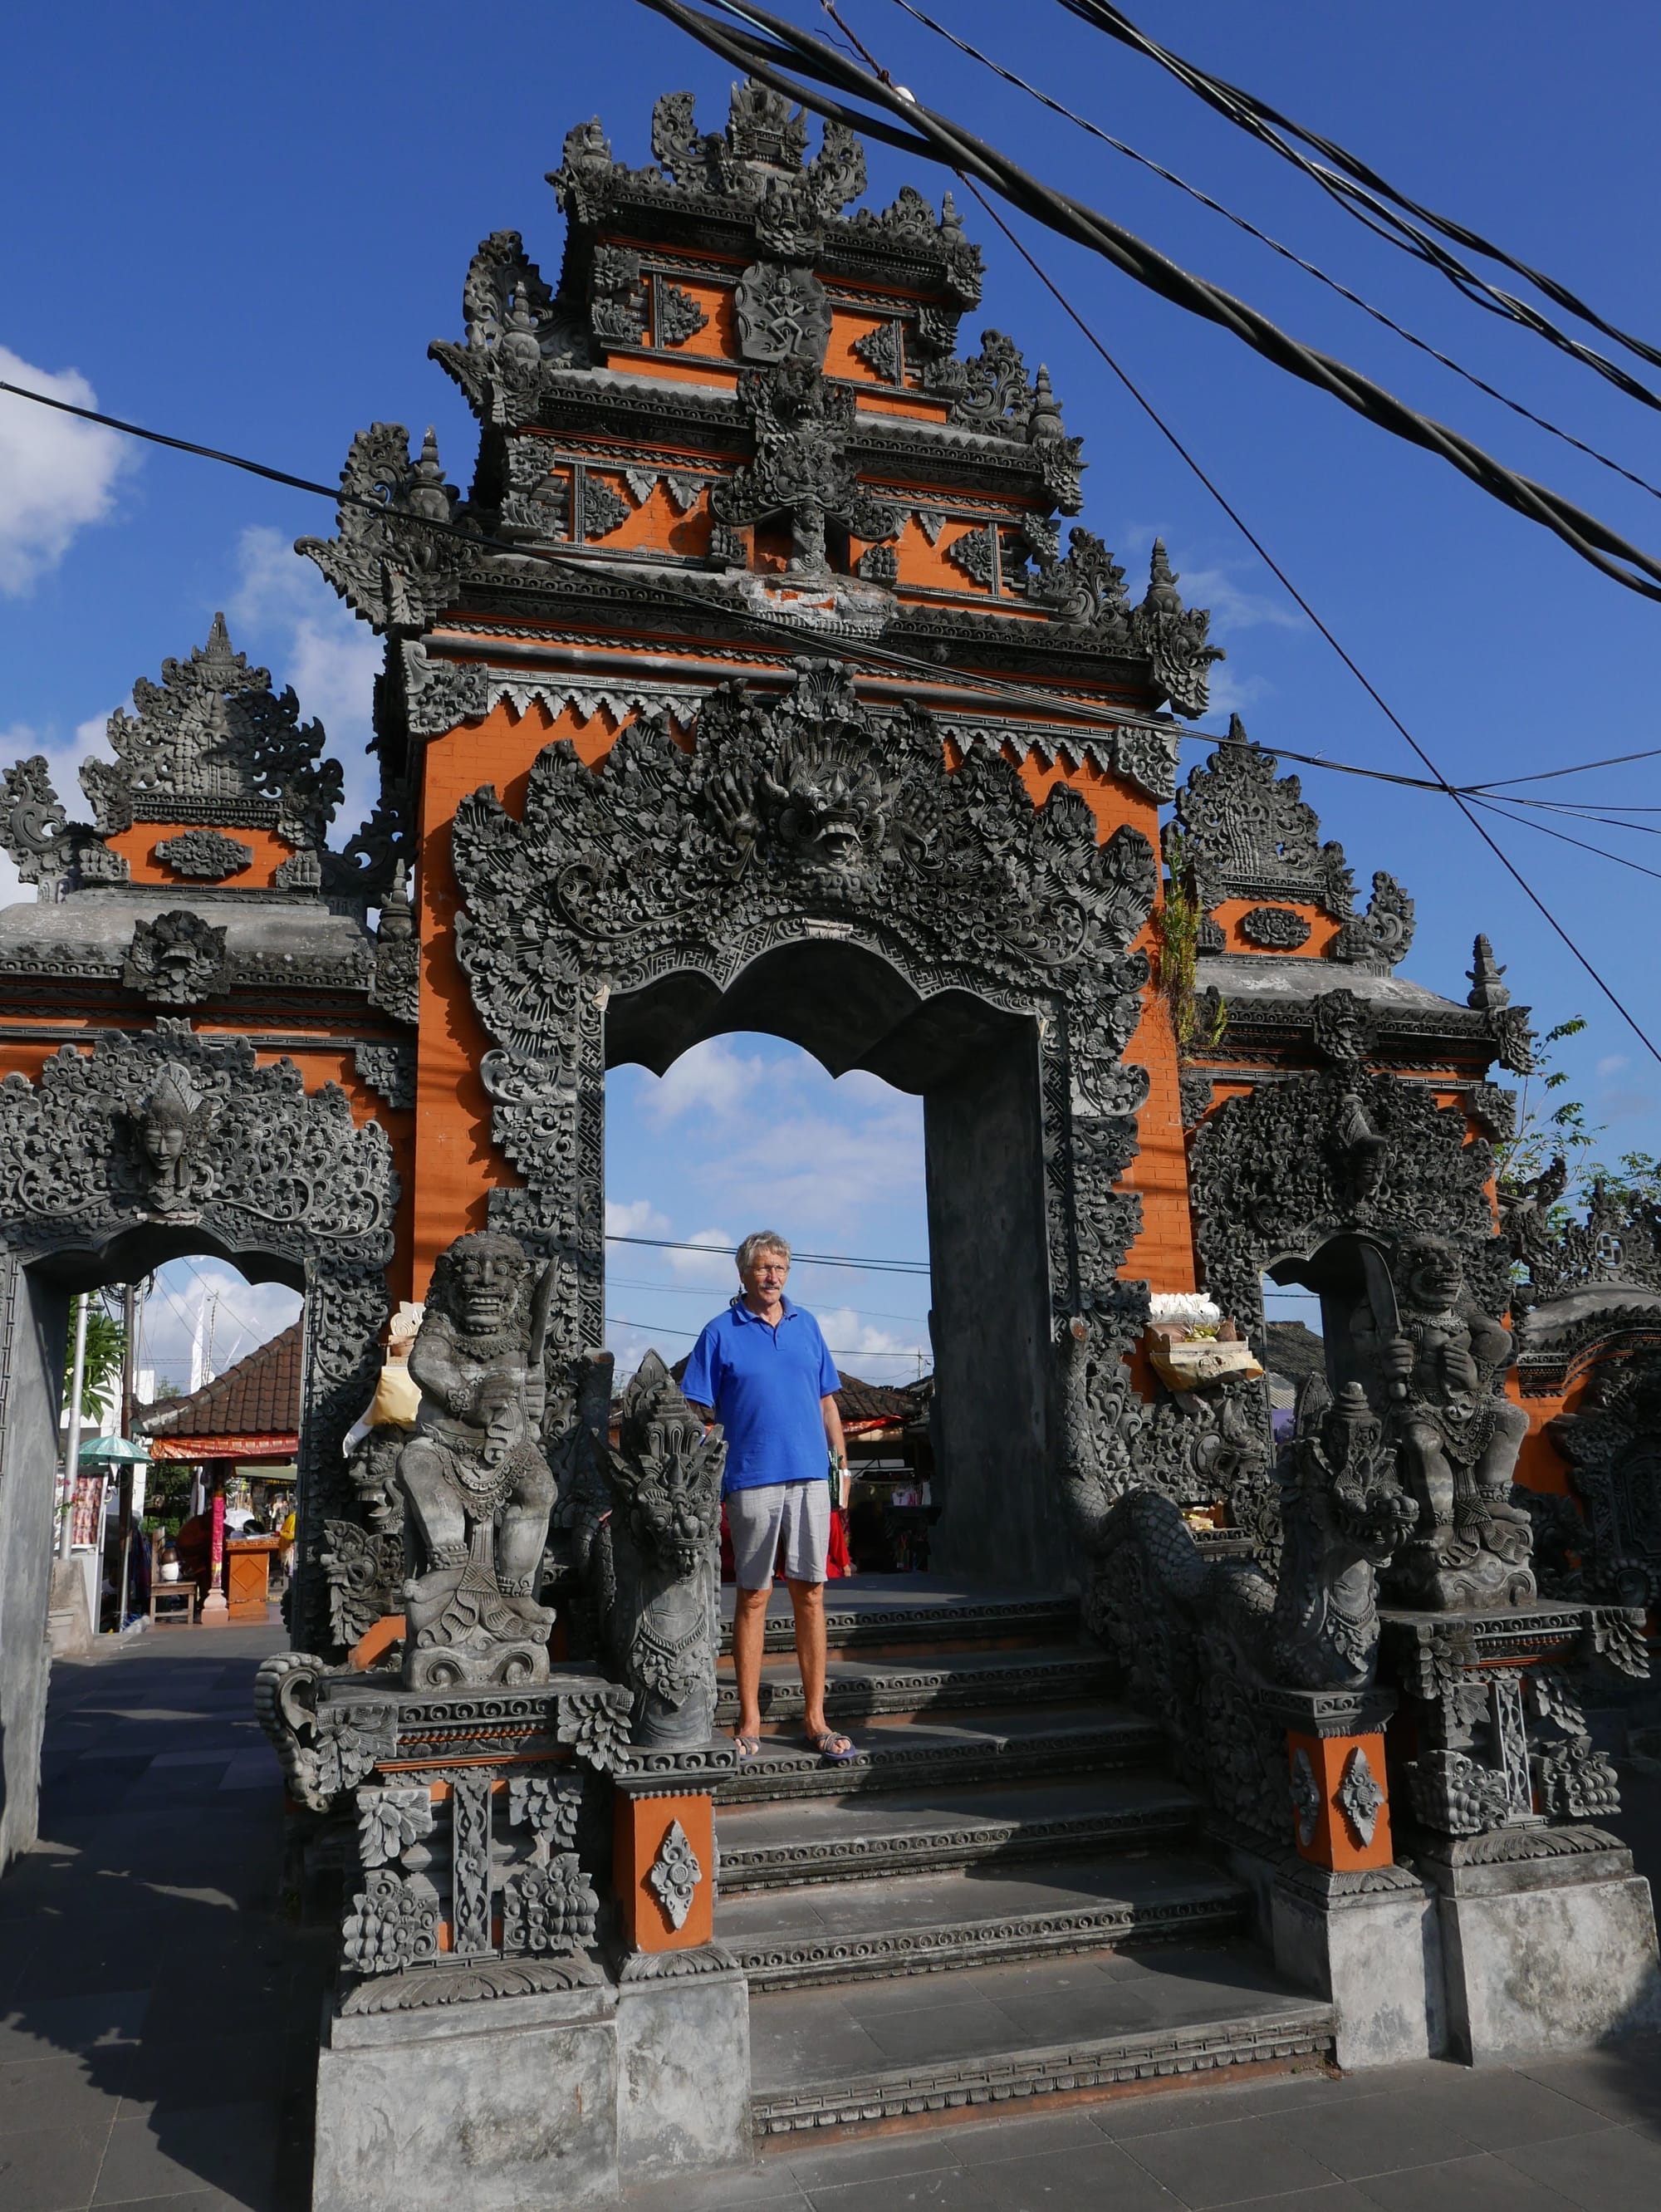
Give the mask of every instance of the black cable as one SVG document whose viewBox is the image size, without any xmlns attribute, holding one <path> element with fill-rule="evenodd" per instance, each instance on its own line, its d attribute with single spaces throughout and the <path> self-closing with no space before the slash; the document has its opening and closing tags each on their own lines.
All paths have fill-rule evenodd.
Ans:
<svg viewBox="0 0 1661 2212">
<path fill-rule="evenodd" d="M 767 37 L 720 23 L 682 0 L 640 0 L 706 46 L 819 114 L 982 180 L 1034 220 L 1085 246 L 1161 296 L 1222 328 L 1286 372 L 1325 391 L 1367 420 L 1446 460 L 1498 501 L 1553 532 L 1601 572 L 1646 598 L 1661 601 L 1661 562 L 1563 496 L 1510 469 L 1452 428 L 1416 412 L 1359 371 L 1293 338 L 1248 303 L 1188 271 L 1087 204 L 1053 191 L 975 136 L 844 58 L 827 43 L 743 0 L 711 0 L 724 14 L 761 27 Z M 784 71 L 779 62 L 791 62 L 814 77 L 877 103 L 904 120 L 904 128 L 852 107 Z"/>
<path fill-rule="evenodd" d="M 1592 845 L 1531 817 L 1522 816 L 1493 800 L 1476 799 L 1473 804 L 1520 826 L 1530 828 L 1596 856 L 1661 881 L 1661 872 L 1622 856 Z"/>
<path fill-rule="evenodd" d="M 1082 319 L 1028 252 L 968 179 L 964 182 L 1087 337 L 1111 369 L 1226 513 L 1275 575 L 1430 771 L 1434 780 L 1424 787 L 1452 797 L 1530 901 L 1652 1056 L 1661 1062 L 1661 1054 L 1614 992 L 1470 810 L 1459 788 L 1441 777 L 1431 759 L 1309 605 L 1216 486 Z M 0 391 L 91 421 L 145 441 L 210 459 L 274 482 L 334 500 L 336 503 L 366 508 L 381 519 L 405 523 L 418 530 L 458 537 L 476 548 L 490 549 L 492 543 L 454 525 L 401 514 L 367 497 L 348 492 L 343 485 L 333 488 L 222 451 L 157 432 L 0 380 Z M 1342 765 L 1309 757 L 1276 752 L 1276 756 L 1310 760 L 1310 764 L 1385 781 L 1414 783 L 1415 780 L 1391 775 L 1385 772 Z M 500 549 L 521 556 L 529 550 L 548 563 L 579 575 L 590 573 L 587 564 L 553 554 L 515 546 Z M 905 656 L 886 654 L 862 644 L 859 651 L 920 669 L 933 680 L 938 681 L 939 669 Z M 786 617 L 781 624 L 821 649 L 825 642 L 820 634 L 791 623 Z M 710 603 L 682 592 L 682 599 L 692 599 L 700 611 L 708 612 Z M 1052 710 L 1055 703 L 1053 697 L 1024 693 Z M 645 0 L 645 5 L 662 7 L 665 0 Z M 1214 744 L 1227 741 L 1214 738 Z"/>
<path fill-rule="evenodd" d="M 1367 691 L 1584 971 L 1659 1065 L 1661 1051 L 1478 817 L 1234 509 L 1039 263 L 959 167 L 961 178 L 1118 379 L 1209 491 Z M 927 146 L 963 147 L 965 160 L 1015 204 L 1075 208 L 1076 204 L 1049 192 L 995 151 L 938 118 L 893 82 L 845 63 L 822 42 L 760 9 L 732 0 L 714 0 L 725 13 L 762 24 L 788 51 L 807 54 L 809 71 L 838 83 L 854 78 L 854 88 L 918 124 Z M 789 78 L 773 65 L 779 48 L 743 33 L 730 33 L 680 0 L 641 0 L 719 53 L 751 66 L 755 76 L 819 112 L 852 125 L 854 112 Z M 1191 285 L 1200 283 L 1155 258 Z M 1108 234 L 1118 229 L 1084 210 Z M 1634 583 L 1650 597 L 1661 597 L 1654 586 Z"/>
<path fill-rule="evenodd" d="M 1149 36 L 1107 0 L 1059 0 L 1070 13 L 1158 64 L 1209 106 L 1295 166 L 1377 235 L 1437 269 L 1474 304 L 1523 325 L 1650 406 L 1661 406 L 1661 399 L 1606 357 L 1560 330 L 1531 305 L 1489 283 L 1394 209 L 1406 210 L 1438 234 L 1514 271 L 1564 308 L 1652 364 L 1661 367 L 1661 349 L 1611 324 L 1562 284 L 1471 230 L 1410 198 L 1337 142 L 1294 122 L 1265 102 L 1184 60 Z M 1344 173 L 1337 176 L 1287 143 L 1280 132 L 1288 131 L 1327 155 Z"/>
<path fill-rule="evenodd" d="M 591 580 L 596 569 L 585 560 L 497 539 L 457 525 L 411 515 L 368 497 L 136 424 L 0 380 L 0 391 L 144 441 L 210 460 L 348 506 L 366 510 L 384 521 L 458 538 L 471 548 L 520 558 L 535 558 L 572 576 Z M 1461 791 L 1499 788 L 1498 785 L 1461 787 L 1372 769 L 1270 745 L 1258 748 L 1274 757 L 1343 774 L 1452 795 Z M 706 614 L 714 607 L 767 629 L 782 630 L 798 642 L 822 651 L 825 635 L 785 615 L 763 616 L 677 588 L 670 579 L 662 579 L 664 593 Z M 861 656 L 939 682 L 940 666 L 913 656 L 873 646 L 862 639 L 853 649 Z M 1020 703 L 1055 709 L 1058 698 L 977 671 L 973 684 Z M 1294 599 L 1298 596 L 1214 484 L 1202 476 L 1202 480 Z M 1215 745 L 1230 742 L 1226 736 L 1170 726 L 1173 733 Z M 1621 763 L 1661 755 L 1658 749 L 1616 757 Z M 1088 702 L 1079 702 L 1076 719 L 1089 724 Z M 1121 716 L 1099 726 L 1109 729 L 1125 726 Z M 1607 760 L 1581 764 L 1591 769 L 1616 763 Z M 1543 773 L 1556 775 L 1578 772 L 1567 768 Z M 1191 456 L 1179 446 L 1185 459 L 1199 472 Z"/>
<path fill-rule="evenodd" d="M 1555 437 L 1652 496 L 1661 499 L 1661 489 L 1593 446 L 1508 395 L 1400 323 L 1346 284 L 1162 164 L 1143 154 L 1000 64 L 907 0 L 893 0 L 893 4 L 1004 82 L 1028 94 L 1034 101 L 1176 188 L 1322 283 L 1389 331 L 1516 415 Z"/>
<path fill-rule="evenodd" d="M 863 1271 L 927 1276 L 931 1271 L 929 1261 L 897 1261 L 791 1251 L 791 1263 L 835 1266 Z M 605 1243 L 697 1253 L 726 1259 L 733 1256 L 727 1248 L 607 1232 L 604 1238 Z"/>
</svg>

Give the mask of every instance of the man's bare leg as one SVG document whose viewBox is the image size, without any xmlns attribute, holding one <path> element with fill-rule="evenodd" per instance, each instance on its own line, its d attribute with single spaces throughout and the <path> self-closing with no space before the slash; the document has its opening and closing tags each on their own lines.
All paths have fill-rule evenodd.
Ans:
<svg viewBox="0 0 1661 2212">
<path fill-rule="evenodd" d="M 787 1577 L 794 1618 L 796 1650 L 803 1684 L 804 1729 L 809 1738 L 815 1741 L 828 1731 L 823 1705 L 826 1677 L 826 1633 L 822 1582 L 806 1582 Z"/>
<path fill-rule="evenodd" d="M 737 1589 L 733 1631 L 733 1655 L 739 1711 L 735 1736 L 760 1738 L 759 1687 L 769 1586 L 758 1590 Z M 822 1679 L 822 1615 L 821 1640 Z"/>
</svg>

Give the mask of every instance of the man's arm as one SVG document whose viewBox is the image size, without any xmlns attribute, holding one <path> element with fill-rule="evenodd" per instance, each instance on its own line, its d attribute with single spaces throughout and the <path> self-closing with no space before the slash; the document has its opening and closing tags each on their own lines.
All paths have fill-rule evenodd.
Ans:
<svg viewBox="0 0 1661 2212">
<path fill-rule="evenodd" d="M 828 1449 L 841 1472 L 837 1503 L 843 1508 L 846 1508 L 851 1480 L 846 1468 L 846 1444 L 839 1407 L 834 1395 L 827 1395 L 821 1398 L 821 1404 Z"/>
</svg>

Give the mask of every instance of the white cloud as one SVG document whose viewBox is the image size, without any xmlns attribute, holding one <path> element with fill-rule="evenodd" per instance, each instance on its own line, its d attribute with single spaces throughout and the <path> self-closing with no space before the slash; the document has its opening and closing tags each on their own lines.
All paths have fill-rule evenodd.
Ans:
<svg viewBox="0 0 1661 2212">
<path fill-rule="evenodd" d="M 221 1374 L 292 1324 L 300 1313 L 300 1294 L 279 1284 L 251 1285 L 234 1268 L 215 1260 L 198 1259 L 173 1261 L 157 1272 L 141 1316 L 140 1363 L 183 1389 L 188 1385 L 193 1338 L 205 1304 L 211 1297 L 215 1302 L 212 1322 L 211 1364 Z"/>
<path fill-rule="evenodd" d="M 237 548 L 237 581 L 226 609 L 236 645 L 270 666 L 276 688 L 293 685 L 304 718 L 321 720 L 328 739 L 326 750 L 345 769 L 346 795 L 336 819 L 336 842 L 367 817 L 373 803 L 373 779 L 364 753 L 372 734 L 373 684 L 384 660 L 381 645 L 336 596 L 312 563 L 294 553 L 290 542 L 273 528 L 255 526 L 242 532 Z"/>
<path fill-rule="evenodd" d="M 780 1079 L 788 1080 L 790 1070 L 780 1070 L 758 1056 L 749 1058 L 737 1052 L 725 1037 L 717 1037 L 691 1048 L 672 1064 L 654 1090 L 643 1101 L 645 1111 L 657 1124 L 667 1123 L 694 1111 L 708 1121 L 730 1121 L 751 1106 L 765 1083 L 775 1096 Z"/>
<path fill-rule="evenodd" d="M 118 482 L 136 460 L 135 448 L 117 432 L 0 393 L 0 592 L 16 597 L 27 593 L 38 578 L 57 566 L 80 531 L 109 518 Z M 0 379 L 88 408 L 96 407 L 96 395 L 84 377 L 74 369 L 56 373 L 38 368 L 0 345 Z"/>
<path fill-rule="evenodd" d="M 1627 1055 L 1616 1054 L 1604 1056 L 1597 1062 L 1596 1073 L 1601 1078 L 1607 1078 L 1624 1071 L 1629 1064 Z"/>
<path fill-rule="evenodd" d="M 621 1201 L 607 1199 L 604 1210 L 604 1227 L 607 1236 L 667 1236 L 671 1225 L 668 1218 L 645 1199 Z"/>
<path fill-rule="evenodd" d="M 1308 627 L 1304 615 L 1285 600 L 1246 590 L 1224 568 L 1182 571 L 1179 588 L 1185 605 L 1206 607 L 1211 612 L 1213 632 L 1222 633 L 1264 625 L 1296 631 Z"/>
<path fill-rule="evenodd" d="M 919 1322 L 910 1334 L 898 1334 L 862 1319 L 853 1309 L 814 1307 L 825 1341 L 847 1372 L 858 1371 L 849 1365 L 849 1358 L 878 1362 L 875 1379 L 894 1382 L 918 1372 L 918 1349 L 922 1350 L 924 1372 L 931 1367 L 926 1330 Z"/>
<path fill-rule="evenodd" d="M 1274 696 L 1276 686 L 1262 676 L 1238 676 L 1231 672 L 1226 664 L 1214 665 L 1209 677 L 1209 712 L 1219 714 L 1241 714 Z"/>
<path fill-rule="evenodd" d="M 706 1248 L 706 1254 L 679 1249 L 665 1255 L 676 1275 L 694 1283 L 728 1285 L 732 1277 L 733 1255 L 739 1240 L 722 1228 L 706 1228 L 694 1231 L 683 1243 Z"/>
</svg>

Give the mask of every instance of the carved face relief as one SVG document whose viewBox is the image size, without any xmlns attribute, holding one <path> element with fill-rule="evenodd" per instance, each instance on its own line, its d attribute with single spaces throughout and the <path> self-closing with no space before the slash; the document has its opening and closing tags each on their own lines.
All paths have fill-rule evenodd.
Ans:
<svg viewBox="0 0 1661 2212">
<path fill-rule="evenodd" d="M 822 286 L 809 270 L 762 262 L 744 270 L 735 293 L 735 309 L 743 358 L 765 362 L 803 362 L 816 367 L 823 359 L 831 325 L 830 307 Z"/>
<path fill-rule="evenodd" d="M 1427 1313 L 1449 1311 L 1456 1307 L 1464 1290 L 1463 1267 L 1458 1255 L 1452 1246 L 1436 1240 L 1409 1247 L 1403 1255 L 1402 1291 L 1403 1301 Z"/>
<path fill-rule="evenodd" d="M 527 1267 L 522 1255 L 500 1237 L 465 1240 L 456 1255 L 455 1277 L 460 1315 L 467 1332 L 481 1335 L 494 1334 L 511 1327 Z"/>
<path fill-rule="evenodd" d="M 171 1066 L 165 1071 L 144 1102 L 136 1118 L 136 1135 L 147 1206 L 155 1213 L 178 1214 L 191 1211 L 212 1191 L 215 1179 L 204 1150 L 213 1116 L 212 1105 L 199 1099 L 181 1070 Z"/>
<path fill-rule="evenodd" d="M 857 866 L 881 834 L 882 785 L 868 762 L 834 741 L 821 744 L 809 738 L 781 749 L 762 787 L 773 835 L 784 854 L 809 866 L 846 870 Z"/>
<path fill-rule="evenodd" d="M 123 983 L 155 1004 L 193 1005 L 228 987 L 229 975 L 225 928 L 212 927 L 187 908 L 159 915 L 154 921 L 136 921 L 123 969 Z"/>
</svg>

